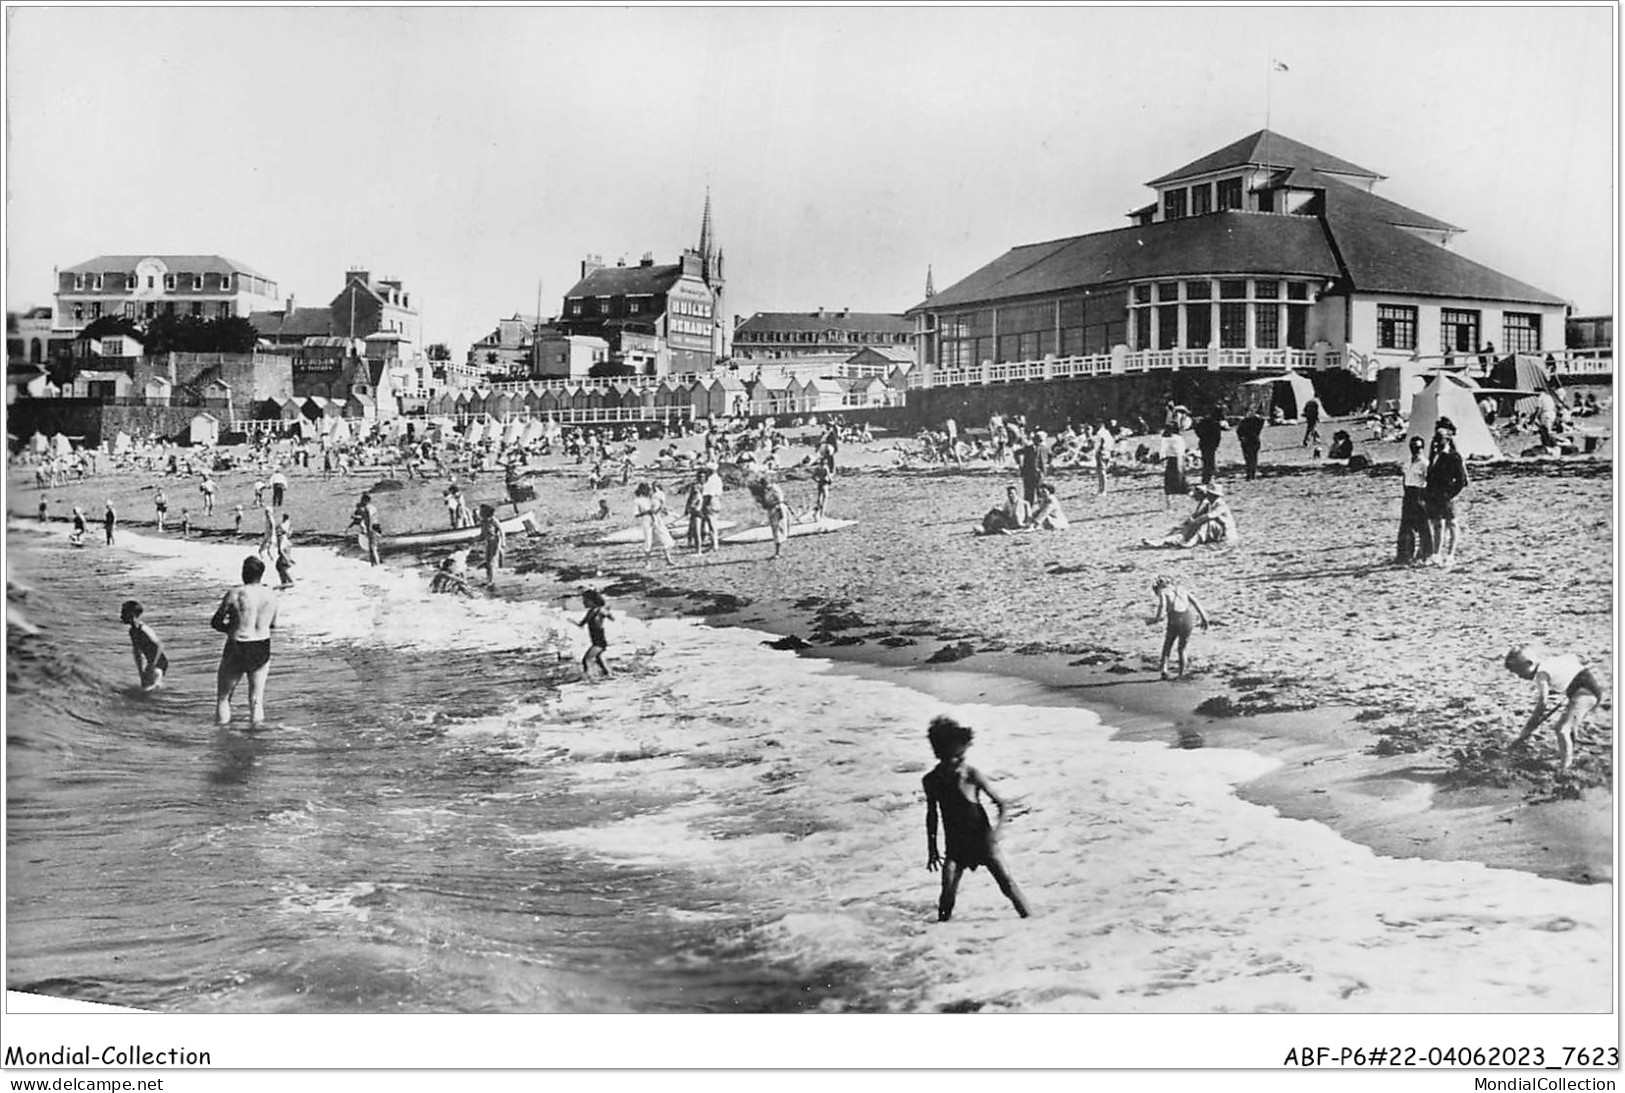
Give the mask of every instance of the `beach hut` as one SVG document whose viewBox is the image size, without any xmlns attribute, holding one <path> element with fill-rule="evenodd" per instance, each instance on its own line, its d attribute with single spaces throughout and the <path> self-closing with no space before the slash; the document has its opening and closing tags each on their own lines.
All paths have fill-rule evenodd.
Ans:
<svg viewBox="0 0 1625 1093">
<path fill-rule="evenodd" d="M 167 379 L 157 376 L 149 376 L 141 386 L 141 396 L 146 403 L 157 404 L 168 404 L 172 395 L 172 385 Z"/>
<path fill-rule="evenodd" d="M 190 444 L 194 446 L 214 446 L 219 444 L 220 424 L 219 419 L 207 412 L 202 412 L 193 416 L 189 424 L 188 434 Z"/>
<path fill-rule="evenodd" d="M 345 416 L 361 421 L 371 421 L 377 419 L 377 403 L 371 395 L 357 393 L 353 393 L 343 402 L 343 412 Z"/>
<path fill-rule="evenodd" d="M 1425 385 L 1427 377 L 1421 365 L 1416 363 L 1385 365 L 1377 370 L 1376 405 L 1379 411 L 1395 410 L 1402 413 L 1409 407 Z"/>
<path fill-rule="evenodd" d="M 564 388 L 563 395 L 569 401 L 561 403 L 561 409 L 567 409 L 576 415 L 578 419 L 587 413 L 592 406 L 592 399 L 595 393 L 594 389 L 581 385 L 573 384 Z"/>
<path fill-rule="evenodd" d="M 802 381 L 800 399 L 804 412 L 817 412 L 840 409 L 842 405 L 843 390 L 835 380 L 822 377 L 810 377 Z"/>
<path fill-rule="evenodd" d="M 562 391 L 552 388 L 540 390 L 537 397 L 536 411 L 541 414 L 546 415 L 558 412 L 561 408 Z"/>
<path fill-rule="evenodd" d="M 1244 412 L 1256 408 L 1262 417 L 1269 418 L 1273 408 L 1279 408 L 1285 419 L 1294 420 L 1299 417 L 1305 404 L 1315 397 L 1314 388 L 1308 377 L 1293 371 L 1288 371 L 1280 376 L 1259 378 L 1242 383 L 1238 389 L 1241 405 L 1236 408 Z"/>
<path fill-rule="evenodd" d="M 854 407 L 876 407 L 885 405 L 888 388 L 880 377 L 872 375 L 854 376 L 848 381 L 847 404 Z"/>
<path fill-rule="evenodd" d="M 754 416 L 767 416 L 784 412 L 789 400 L 788 392 L 790 383 L 789 379 L 781 373 L 776 372 L 756 377 L 747 384 L 748 412 Z"/>
<path fill-rule="evenodd" d="M 1510 412 L 1528 415 L 1538 409 L 1538 395 L 1542 392 L 1550 393 L 1555 399 L 1560 395 L 1551 381 L 1540 357 L 1528 354 L 1511 354 L 1495 362 L 1490 371 L 1487 386 L 1506 391 L 1530 392 L 1528 397 L 1511 400 Z"/>
<path fill-rule="evenodd" d="M 687 392 L 693 418 L 704 419 L 720 413 L 713 405 L 713 390 L 717 381 L 709 376 L 696 379 Z"/>
<path fill-rule="evenodd" d="M 505 390 L 492 393 L 487 402 L 485 411 L 492 416 L 499 422 L 506 422 L 514 411 L 514 394 Z"/>
<path fill-rule="evenodd" d="M 525 413 L 533 417 L 542 412 L 545 391 L 532 385 L 527 387 L 522 397 L 521 402 Z"/>
<path fill-rule="evenodd" d="M 1501 453 L 1477 405 L 1479 386 L 1466 377 L 1448 373 L 1435 373 L 1412 401 L 1406 434 L 1430 441 L 1437 418 L 1447 416 L 1456 427 L 1456 447 L 1463 457 L 1499 458 Z"/>
</svg>

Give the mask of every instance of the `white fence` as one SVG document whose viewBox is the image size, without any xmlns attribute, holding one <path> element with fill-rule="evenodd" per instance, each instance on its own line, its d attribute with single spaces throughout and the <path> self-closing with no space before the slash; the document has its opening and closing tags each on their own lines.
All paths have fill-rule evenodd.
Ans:
<svg viewBox="0 0 1625 1093">
<path fill-rule="evenodd" d="M 957 369 L 926 366 L 911 372 L 909 388 L 972 386 L 1164 371 L 1223 369 L 1257 371 L 1312 370 L 1343 366 L 1343 355 L 1335 350 L 1173 349 L 1168 350 L 1120 351 L 1112 353 L 981 365 Z"/>
</svg>

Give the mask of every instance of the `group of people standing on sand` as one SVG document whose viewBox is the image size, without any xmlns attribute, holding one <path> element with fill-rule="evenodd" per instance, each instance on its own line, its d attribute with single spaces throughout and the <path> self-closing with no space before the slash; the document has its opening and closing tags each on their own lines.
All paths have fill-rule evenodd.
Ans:
<svg viewBox="0 0 1625 1093">
<path fill-rule="evenodd" d="M 1459 528 L 1456 499 L 1469 483 L 1465 463 L 1456 445 L 1456 426 L 1448 416 L 1437 418 L 1431 444 L 1418 434 L 1407 439 L 1407 457 L 1401 464 L 1403 495 L 1395 564 L 1452 567 L 1456 564 L 1456 550 Z"/>
</svg>

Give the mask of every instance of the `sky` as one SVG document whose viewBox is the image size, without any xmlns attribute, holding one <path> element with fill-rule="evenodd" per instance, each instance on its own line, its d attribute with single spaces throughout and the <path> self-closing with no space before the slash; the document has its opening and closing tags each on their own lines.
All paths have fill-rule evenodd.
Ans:
<svg viewBox="0 0 1625 1093">
<path fill-rule="evenodd" d="M 1348 7 L 434 8 L 430 7 L 6 8 L 6 307 L 51 303 L 54 269 L 112 253 L 227 255 L 264 274 L 305 307 L 329 302 L 351 267 L 402 280 L 421 308 L 423 342 L 446 342 L 459 357 L 506 315 L 558 312 L 586 254 L 670 263 L 697 240 L 708 189 L 733 312 L 816 310 L 901 311 L 921 301 L 928 267 L 941 290 L 1019 244 L 1127 226 L 1126 212 L 1152 199 L 1145 182 L 1265 126 L 1387 176 L 1376 192 L 1464 228 L 1455 251 L 1571 301 L 1580 314 L 1613 312 L 1616 239 L 1614 8 L 1596 7 Z"/>
</svg>

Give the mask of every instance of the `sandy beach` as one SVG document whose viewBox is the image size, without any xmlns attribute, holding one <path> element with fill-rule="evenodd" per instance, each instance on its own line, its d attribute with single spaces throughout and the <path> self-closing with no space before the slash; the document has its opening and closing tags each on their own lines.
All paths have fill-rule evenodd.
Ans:
<svg viewBox="0 0 1625 1093">
<path fill-rule="evenodd" d="M 1311 459 L 1295 426 L 1266 430 L 1261 478 L 1244 482 L 1232 439 L 1220 451 L 1220 475 L 1240 527 L 1240 543 L 1226 549 L 1162 550 L 1139 546 L 1184 515 L 1188 500 L 1166 509 L 1156 468 L 1123 466 L 1100 497 L 1087 468 L 1053 473 L 1072 526 L 1067 531 L 981 538 L 970 531 L 1015 476 L 1011 467 L 901 468 L 895 437 L 843 450 L 828 512 L 858 524 L 834 534 L 792 539 L 776 561 L 769 545 L 726 546 L 701 558 L 679 551 L 674 568 L 636 547 L 591 545 L 592 539 L 633 524 L 631 486 L 594 493 L 574 460 L 549 456 L 530 468 L 543 537 L 514 537 L 498 595 L 525 600 L 593 586 L 631 616 L 681 615 L 764 630 L 855 675 L 905 667 L 909 685 L 960 701 L 1089 706 L 1130 738 L 1181 747 L 1236 746 L 1281 759 L 1281 765 L 1238 791 L 1291 817 L 1317 820 L 1384 855 L 1472 861 L 1586 883 L 1613 879 L 1613 700 L 1607 698 L 1579 743 L 1575 779 L 1555 780 L 1555 738 L 1544 728 L 1523 756 L 1505 748 L 1530 709 L 1530 687 L 1500 665 L 1508 645 L 1525 640 L 1581 655 L 1612 687 L 1612 469 L 1610 445 L 1587 459 L 1471 465 L 1458 565 L 1453 571 L 1392 567 L 1399 506 L 1398 445 L 1360 445 L 1376 465 L 1358 473 Z M 442 528 L 445 479 L 402 481 L 391 469 L 365 468 L 349 479 L 294 468 L 287 505 L 303 549 L 339 547 L 359 493 L 373 486 L 387 532 Z M 44 491 L 54 521 L 81 505 L 95 527 L 108 498 L 131 527 L 151 531 L 155 487 L 168 490 L 172 526 L 182 507 L 192 509 L 195 536 L 230 537 L 232 505 L 251 503 L 253 470 L 223 473 L 215 515 L 203 518 L 195 481 L 122 471 Z M 1211 615 L 1212 629 L 1194 636 L 1186 679 L 1157 678 L 1161 625 L 1150 626 L 1152 576 L 1166 571 L 1189 583 Z M 7 499 L 12 518 L 33 519 L 40 499 L 29 468 L 15 468 Z M 743 527 L 764 522 L 747 492 L 730 488 L 721 515 Z M 688 474 L 648 467 L 658 444 L 643 444 L 641 476 L 660 481 L 674 501 Z M 505 499 L 500 471 L 459 483 L 473 502 Z M 809 506 L 813 489 L 803 469 L 782 475 L 793 508 Z M 250 507 L 241 538 L 252 542 L 261 525 Z M 609 500 L 610 518 L 596 520 L 599 497 Z M 407 555 L 390 565 L 430 565 Z"/>
</svg>

